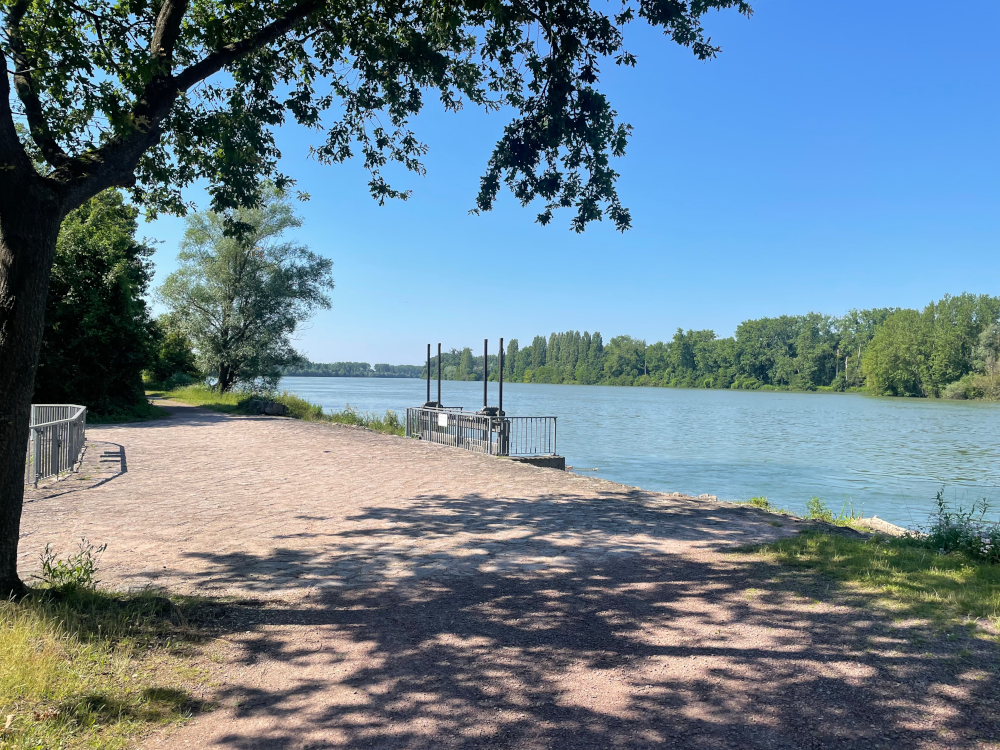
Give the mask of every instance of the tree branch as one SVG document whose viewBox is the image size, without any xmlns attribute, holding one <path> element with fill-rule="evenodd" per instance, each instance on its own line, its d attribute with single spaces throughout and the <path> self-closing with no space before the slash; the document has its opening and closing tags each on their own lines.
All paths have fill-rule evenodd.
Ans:
<svg viewBox="0 0 1000 750">
<path fill-rule="evenodd" d="M 35 90 L 30 71 L 35 67 L 28 58 L 20 33 L 20 24 L 30 5 L 30 0 L 18 0 L 10 9 L 7 21 L 7 34 L 11 50 L 13 54 L 14 70 L 13 79 L 15 90 L 24 108 L 31 136 L 48 163 L 57 168 L 69 162 L 70 158 L 64 151 L 52 134 L 45 117 L 40 98 Z"/>
<path fill-rule="evenodd" d="M 10 178 L 11 172 L 24 174 L 28 172 L 34 173 L 34 169 L 16 130 L 12 111 L 10 107 L 10 83 L 5 72 L 0 78 L 0 184 L 15 185 L 18 181 Z M 0 67 L 6 68 L 6 59 L 2 49 L 0 49 Z"/>
<path fill-rule="evenodd" d="M 293 7 L 287 14 L 264 27 L 252 36 L 225 46 L 211 53 L 207 57 L 187 68 L 174 78 L 179 91 L 186 91 L 197 83 L 207 78 L 238 59 L 271 43 L 284 35 L 298 22 L 325 5 L 325 0 L 308 0 Z"/>
<path fill-rule="evenodd" d="M 151 42 L 150 54 L 155 66 L 159 63 L 158 74 L 163 75 L 170 75 L 174 48 L 179 34 L 182 19 L 187 10 L 188 0 L 164 0 L 157 18 L 157 22 Z"/>
<path fill-rule="evenodd" d="M 67 162 L 59 175 L 68 185 L 66 211 L 71 210 L 102 190 L 115 186 L 128 187 L 135 183 L 134 170 L 143 154 L 158 142 L 161 134 L 160 125 L 169 112 L 178 95 L 233 62 L 279 39 L 301 20 L 325 5 L 326 0 L 307 0 L 291 8 L 286 14 L 267 25 L 251 36 L 220 48 L 175 76 L 169 73 L 182 18 L 187 8 L 187 0 L 165 0 L 158 17 L 151 45 L 151 55 L 157 71 L 147 84 L 132 109 L 133 130 L 109 142 L 93 152 Z"/>
</svg>

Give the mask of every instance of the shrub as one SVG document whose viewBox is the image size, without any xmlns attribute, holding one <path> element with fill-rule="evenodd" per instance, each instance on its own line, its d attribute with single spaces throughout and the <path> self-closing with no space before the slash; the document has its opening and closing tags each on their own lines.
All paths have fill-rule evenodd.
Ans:
<svg viewBox="0 0 1000 750">
<path fill-rule="evenodd" d="M 946 385 L 942 390 L 941 397 L 947 399 L 962 400 L 980 398 L 984 395 L 977 382 L 980 378 L 971 374 L 965 376 L 959 380 Z"/>
<path fill-rule="evenodd" d="M 184 372 L 179 372 L 173 374 L 164 381 L 163 385 L 166 390 L 173 390 L 173 389 L 186 387 L 197 383 L 196 378 L 189 374 Z"/>
<path fill-rule="evenodd" d="M 932 548 L 945 553 L 954 552 L 962 552 L 973 558 L 993 564 L 1000 564 L 1000 524 L 986 519 L 990 506 L 987 500 L 974 501 L 969 509 L 959 506 L 953 510 L 944 498 L 943 488 L 936 495 L 937 510 L 930 518 L 926 534 L 926 543 Z"/>
</svg>

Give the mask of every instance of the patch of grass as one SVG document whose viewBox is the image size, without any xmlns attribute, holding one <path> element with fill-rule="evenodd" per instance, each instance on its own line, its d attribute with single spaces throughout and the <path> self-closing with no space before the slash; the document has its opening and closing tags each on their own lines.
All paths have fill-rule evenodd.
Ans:
<svg viewBox="0 0 1000 750">
<path fill-rule="evenodd" d="M 240 402 L 247 398 L 246 394 L 235 392 L 221 393 L 203 385 L 192 385 L 168 391 L 147 391 L 147 396 L 156 398 L 177 400 L 195 406 L 204 406 L 220 412 L 233 413 L 240 411 Z"/>
<path fill-rule="evenodd" d="M 287 392 L 283 392 L 266 398 L 282 404 L 288 409 L 287 416 L 308 421 L 348 424 L 362 427 L 381 433 L 402 436 L 405 432 L 404 426 L 397 413 L 388 409 L 383 415 L 367 412 L 363 413 L 349 406 L 342 412 L 326 413 L 320 406 L 313 404 L 298 396 Z M 248 413 L 248 406 L 253 395 L 243 392 L 232 392 L 221 394 L 203 385 L 193 385 L 169 391 L 148 392 L 150 397 L 173 399 L 194 405 L 203 406 L 226 413 Z"/>
<path fill-rule="evenodd" d="M 168 600 L 150 593 L 121 598 L 110 592 L 72 586 L 61 589 L 37 589 L 20 601 L 0 602 L 0 747 L 11 750 L 35 750 L 39 748 L 124 750 L 154 727 L 181 721 L 204 707 L 187 692 L 193 680 L 200 681 L 202 676 L 185 663 L 194 635 L 183 625 L 183 614 Z"/>
<path fill-rule="evenodd" d="M 850 538 L 835 534 L 804 532 L 794 537 L 744 550 L 791 568 L 810 569 L 842 583 L 850 590 L 874 596 L 875 603 L 899 617 L 924 619 L 940 624 L 954 624 L 969 618 L 983 618 L 1000 628 L 1000 568 L 960 552 L 944 554 L 929 548 L 925 540 L 916 537 L 884 538 L 876 535 L 868 538 Z"/>
<path fill-rule="evenodd" d="M 169 415 L 168 411 L 161 407 L 145 402 L 128 409 L 120 409 L 102 413 L 96 413 L 88 410 L 87 417 L 88 424 L 111 424 L 148 421 L 163 418 Z"/>
</svg>

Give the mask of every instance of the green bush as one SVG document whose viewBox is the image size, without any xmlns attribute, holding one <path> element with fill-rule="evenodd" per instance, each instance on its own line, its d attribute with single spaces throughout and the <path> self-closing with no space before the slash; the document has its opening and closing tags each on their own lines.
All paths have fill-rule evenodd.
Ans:
<svg viewBox="0 0 1000 750">
<path fill-rule="evenodd" d="M 944 498 L 943 488 L 936 495 L 937 509 L 930 519 L 925 539 L 928 546 L 943 553 L 960 552 L 978 560 L 993 564 L 1000 564 L 1000 524 L 986 519 L 990 506 L 987 500 L 974 501 L 969 509 L 959 506 L 953 510 Z"/>
<path fill-rule="evenodd" d="M 820 498 L 813 496 L 806 504 L 808 518 L 816 520 L 820 520 L 829 523 L 834 523 L 835 519 L 832 512 Z"/>
</svg>

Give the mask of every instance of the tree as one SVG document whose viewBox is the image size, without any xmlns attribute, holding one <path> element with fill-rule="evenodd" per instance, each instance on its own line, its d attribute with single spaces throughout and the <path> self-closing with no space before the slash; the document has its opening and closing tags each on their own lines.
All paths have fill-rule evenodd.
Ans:
<svg viewBox="0 0 1000 750">
<path fill-rule="evenodd" d="M 259 204 L 262 176 L 285 188 L 273 131 L 288 117 L 325 134 L 313 152 L 325 164 L 346 161 L 358 150 L 371 173 L 370 190 L 377 200 L 407 195 L 387 184 L 380 171 L 391 160 L 419 173 L 425 148 L 407 124 L 422 107 L 425 91 L 433 91 L 449 111 L 466 103 L 515 113 L 487 162 L 475 210 L 490 210 L 504 182 L 524 206 L 539 198 L 538 222 L 549 223 L 556 207 L 575 207 L 575 231 L 607 214 L 620 230 L 630 226 L 629 212 L 618 200 L 610 158 L 623 155 L 630 131 L 597 87 L 604 60 L 631 67 L 637 59 L 624 48 L 623 27 L 638 16 L 704 60 L 717 55 L 700 22 L 713 9 L 734 8 L 749 16 L 752 10 L 746 0 L 651 0 L 610 17 L 586 0 L 504 0 L 493 4 L 408 0 L 388 4 L 353 0 L 290 0 L 236 4 L 210 0 L 76 0 L 72 2 L 1 1 L 0 64 L 12 73 L 0 85 L 0 402 L 6 410 L 0 421 L 0 596 L 24 592 L 15 567 L 21 508 L 23 458 L 50 271 L 61 221 L 74 209 L 109 187 L 124 187 L 151 211 L 185 212 L 181 189 L 199 179 L 208 183 L 215 212 Z M 28 125 L 30 138 L 18 135 L 18 122 Z"/>
<path fill-rule="evenodd" d="M 190 383 L 200 375 L 192 343 L 181 327 L 175 316 L 164 314 L 153 321 L 154 356 L 148 371 L 150 377 L 155 381 L 170 387 L 186 380 Z"/>
<path fill-rule="evenodd" d="M 153 345 L 152 326 L 144 299 L 152 274 L 149 260 L 152 249 L 136 240 L 138 209 L 125 204 L 118 190 L 102 193 L 68 215 L 58 238 L 45 310 L 45 327 L 35 383 L 35 403 L 79 403 L 99 414 L 127 412 L 145 403 L 141 373 L 151 361 Z"/>
<path fill-rule="evenodd" d="M 202 371 L 214 375 L 221 393 L 238 385 L 275 388 L 284 368 L 306 361 L 295 351 L 290 340 L 299 325 L 317 309 L 331 306 L 326 292 L 333 289 L 332 262 L 313 253 L 304 246 L 281 239 L 287 230 L 301 226 L 288 200 L 274 192 L 260 209 L 236 209 L 225 213 L 207 212 L 190 215 L 179 258 L 182 267 L 166 278 L 159 294 L 194 344 Z M 236 224 L 246 228 L 236 236 L 227 236 L 226 227 Z"/>
<path fill-rule="evenodd" d="M 904 309 L 891 314 L 875 332 L 863 360 L 862 367 L 869 389 L 876 395 L 913 396 L 926 395 L 923 377 L 926 366 L 927 331 L 926 322 L 916 310 Z"/>
<path fill-rule="evenodd" d="M 472 355 L 471 348 L 467 347 L 462 349 L 455 379 L 461 381 L 474 380 L 475 378 L 472 372 Z"/>
</svg>

